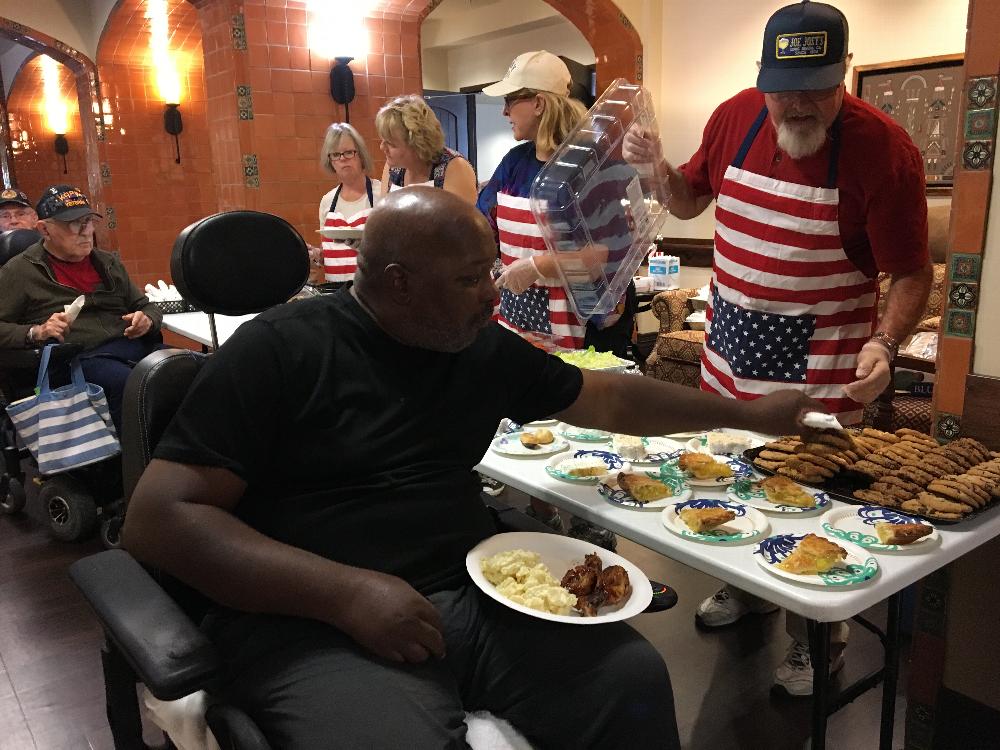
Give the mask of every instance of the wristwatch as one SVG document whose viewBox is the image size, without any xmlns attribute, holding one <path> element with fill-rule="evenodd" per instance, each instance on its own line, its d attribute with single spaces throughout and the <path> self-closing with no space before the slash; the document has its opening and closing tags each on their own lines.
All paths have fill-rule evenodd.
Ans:
<svg viewBox="0 0 1000 750">
<path fill-rule="evenodd" d="M 882 331 L 878 331 L 873 334 L 870 340 L 878 343 L 884 346 L 889 350 L 891 359 L 895 358 L 898 352 L 899 346 L 899 342 L 894 338 L 888 334 Z"/>
<path fill-rule="evenodd" d="M 29 346 L 33 346 L 35 343 L 34 333 L 35 327 L 33 326 L 29 326 L 25 338 L 25 343 Z"/>
</svg>

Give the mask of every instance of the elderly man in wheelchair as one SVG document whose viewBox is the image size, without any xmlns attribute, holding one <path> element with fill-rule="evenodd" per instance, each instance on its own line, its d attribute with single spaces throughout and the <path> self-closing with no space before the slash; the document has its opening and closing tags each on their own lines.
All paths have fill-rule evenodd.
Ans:
<svg viewBox="0 0 1000 750">
<path fill-rule="evenodd" d="M 32 348 L 47 342 L 74 343 L 84 347 L 80 357 L 86 381 L 103 386 L 116 429 L 121 430 L 121 396 L 131 367 L 160 344 L 159 328 L 163 315 L 131 281 L 123 264 L 114 254 L 95 248 L 95 229 L 101 217 L 92 208 L 85 194 L 67 184 L 48 187 L 36 208 L 40 241 L 10 260 L 0 270 L 0 349 Z"/>
<path fill-rule="evenodd" d="M 273 309 L 246 323 L 207 361 L 160 440 L 131 498 L 122 541 L 133 556 L 206 594 L 215 604 L 203 626 L 221 655 L 224 669 L 213 695 L 248 712 L 272 748 L 465 747 L 464 710 L 487 710 L 508 720 L 538 747 L 679 748 L 669 675 L 657 651 L 624 622 L 581 629 L 526 616 L 492 601 L 471 583 L 465 570 L 465 553 L 496 530 L 473 472 L 504 415 L 527 421 L 553 415 L 576 424 L 635 434 L 654 434 L 726 424 L 760 430 L 796 431 L 800 412 L 817 405 L 797 392 L 781 392 L 750 402 L 736 402 L 654 380 L 580 371 L 489 322 L 497 293 L 490 275 L 496 251 L 489 227 L 477 212 L 447 192 L 416 187 L 394 193 L 369 219 L 354 287 Z"/>
</svg>

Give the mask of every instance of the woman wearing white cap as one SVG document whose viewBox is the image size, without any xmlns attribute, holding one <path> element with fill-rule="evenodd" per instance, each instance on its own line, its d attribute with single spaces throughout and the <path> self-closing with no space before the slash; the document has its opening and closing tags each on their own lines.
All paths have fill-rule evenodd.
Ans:
<svg viewBox="0 0 1000 750">
<path fill-rule="evenodd" d="M 557 56 L 543 50 L 521 54 L 513 61 L 502 81 L 484 88 L 484 94 L 505 97 L 504 115 L 510 120 L 514 138 L 524 142 L 508 152 L 479 196 L 477 206 L 494 228 L 504 269 L 497 282 L 501 292 L 500 304 L 494 318 L 503 326 L 518 333 L 538 333 L 553 337 L 558 346 L 574 349 L 583 348 L 589 335 L 601 333 L 596 325 L 589 326 L 574 313 L 529 206 L 529 191 L 535 176 L 561 143 L 587 113 L 581 102 L 569 97 L 571 78 L 568 68 Z M 614 535 L 581 519 L 574 519 L 570 533 L 611 549 L 616 545 Z M 554 507 L 532 497 L 529 513 L 561 531 L 562 522 Z M 613 313 L 602 320 L 606 327 L 615 324 L 622 315 Z"/>
<path fill-rule="evenodd" d="M 319 223 L 324 228 L 338 229 L 363 227 L 371 210 L 381 193 L 381 183 L 368 176 L 374 165 L 364 140 L 352 125 L 345 123 L 333 123 L 327 129 L 320 156 L 321 168 L 338 178 L 340 184 L 322 197 L 319 206 Z M 325 282 L 342 283 L 353 281 L 357 261 L 357 250 L 354 242 L 324 239 L 322 243 L 322 260 Z"/>
<path fill-rule="evenodd" d="M 433 111 L 421 97 L 416 95 L 404 95 L 395 98 L 383 106 L 376 115 L 376 129 L 382 141 L 381 148 L 386 158 L 386 165 L 382 175 L 383 194 L 405 187 L 423 185 L 444 189 L 474 203 L 477 195 L 477 180 L 472 166 L 460 153 L 446 147 L 441 125 Z"/>
</svg>

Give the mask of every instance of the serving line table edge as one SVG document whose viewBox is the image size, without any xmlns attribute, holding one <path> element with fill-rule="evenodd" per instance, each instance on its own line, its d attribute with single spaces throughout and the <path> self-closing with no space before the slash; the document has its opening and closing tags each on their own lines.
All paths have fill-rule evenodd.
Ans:
<svg viewBox="0 0 1000 750">
<path fill-rule="evenodd" d="M 201 344 L 206 350 L 212 346 L 211 327 L 208 314 L 203 312 L 178 313 L 164 314 L 162 328 L 178 334 Z M 233 316 L 217 314 L 214 317 L 218 338 L 220 345 L 232 335 L 240 325 L 254 318 L 256 314 Z"/>
<path fill-rule="evenodd" d="M 736 545 L 707 544 L 683 539 L 669 532 L 660 521 L 660 510 L 640 511 L 614 506 L 602 497 L 594 484 L 573 484 L 553 478 L 544 471 L 546 460 L 502 456 L 490 449 L 476 468 L 482 473 L 612 531 L 651 550 L 763 598 L 806 618 L 809 634 L 814 675 L 811 735 L 814 750 L 825 748 L 827 717 L 881 682 L 883 687 L 879 748 L 891 750 L 899 653 L 900 594 L 902 590 L 1000 534 L 1000 508 L 995 508 L 958 524 L 937 526 L 939 538 L 932 549 L 883 552 L 869 550 L 880 566 L 874 579 L 850 588 L 819 587 L 788 582 L 764 570 L 752 557 L 761 537 Z M 831 623 L 852 618 L 879 637 L 885 650 L 885 665 L 833 695 L 829 681 L 829 639 Z M 823 534 L 822 521 L 832 510 L 851 505 L 835 499 L 824 511 L 801 514 L 764 513 L 770 524 L 768 535 L 811 532 Z M 885 599 L 889 607 L 885 632 L 859 615 Z M 725 488 L 692 487 L 695 498 L 725 499 Z M 570 442 L 571 449 L 611 449 L 605 444 Z"/>
</svg>

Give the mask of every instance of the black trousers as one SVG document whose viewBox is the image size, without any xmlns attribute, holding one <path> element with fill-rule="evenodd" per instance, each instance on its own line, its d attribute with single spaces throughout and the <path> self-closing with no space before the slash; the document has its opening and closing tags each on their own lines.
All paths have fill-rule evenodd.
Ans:
<svg viewBox="0 0 1000 750">
<path fill-rule="evenodd" d="M 239 615 L 210 628 L 231 669 L 222 695 L 251 714 L 274 748 L 282 750 L 348 748 L 465 748 L 464 711 L 487 710 L 510 721 L 537 749 L 594 748 L 680 748 L 668 671 L 656 650 L 626 623 L 577 627 L 545 621 L 509 610 L 471 586 L 430 596 L 441 613 L 446 627 L 447 657 L 418 665 L 401 665 L 378 660 L 334 628 L 312 621 L 270 616 Z"/>
</svg>

